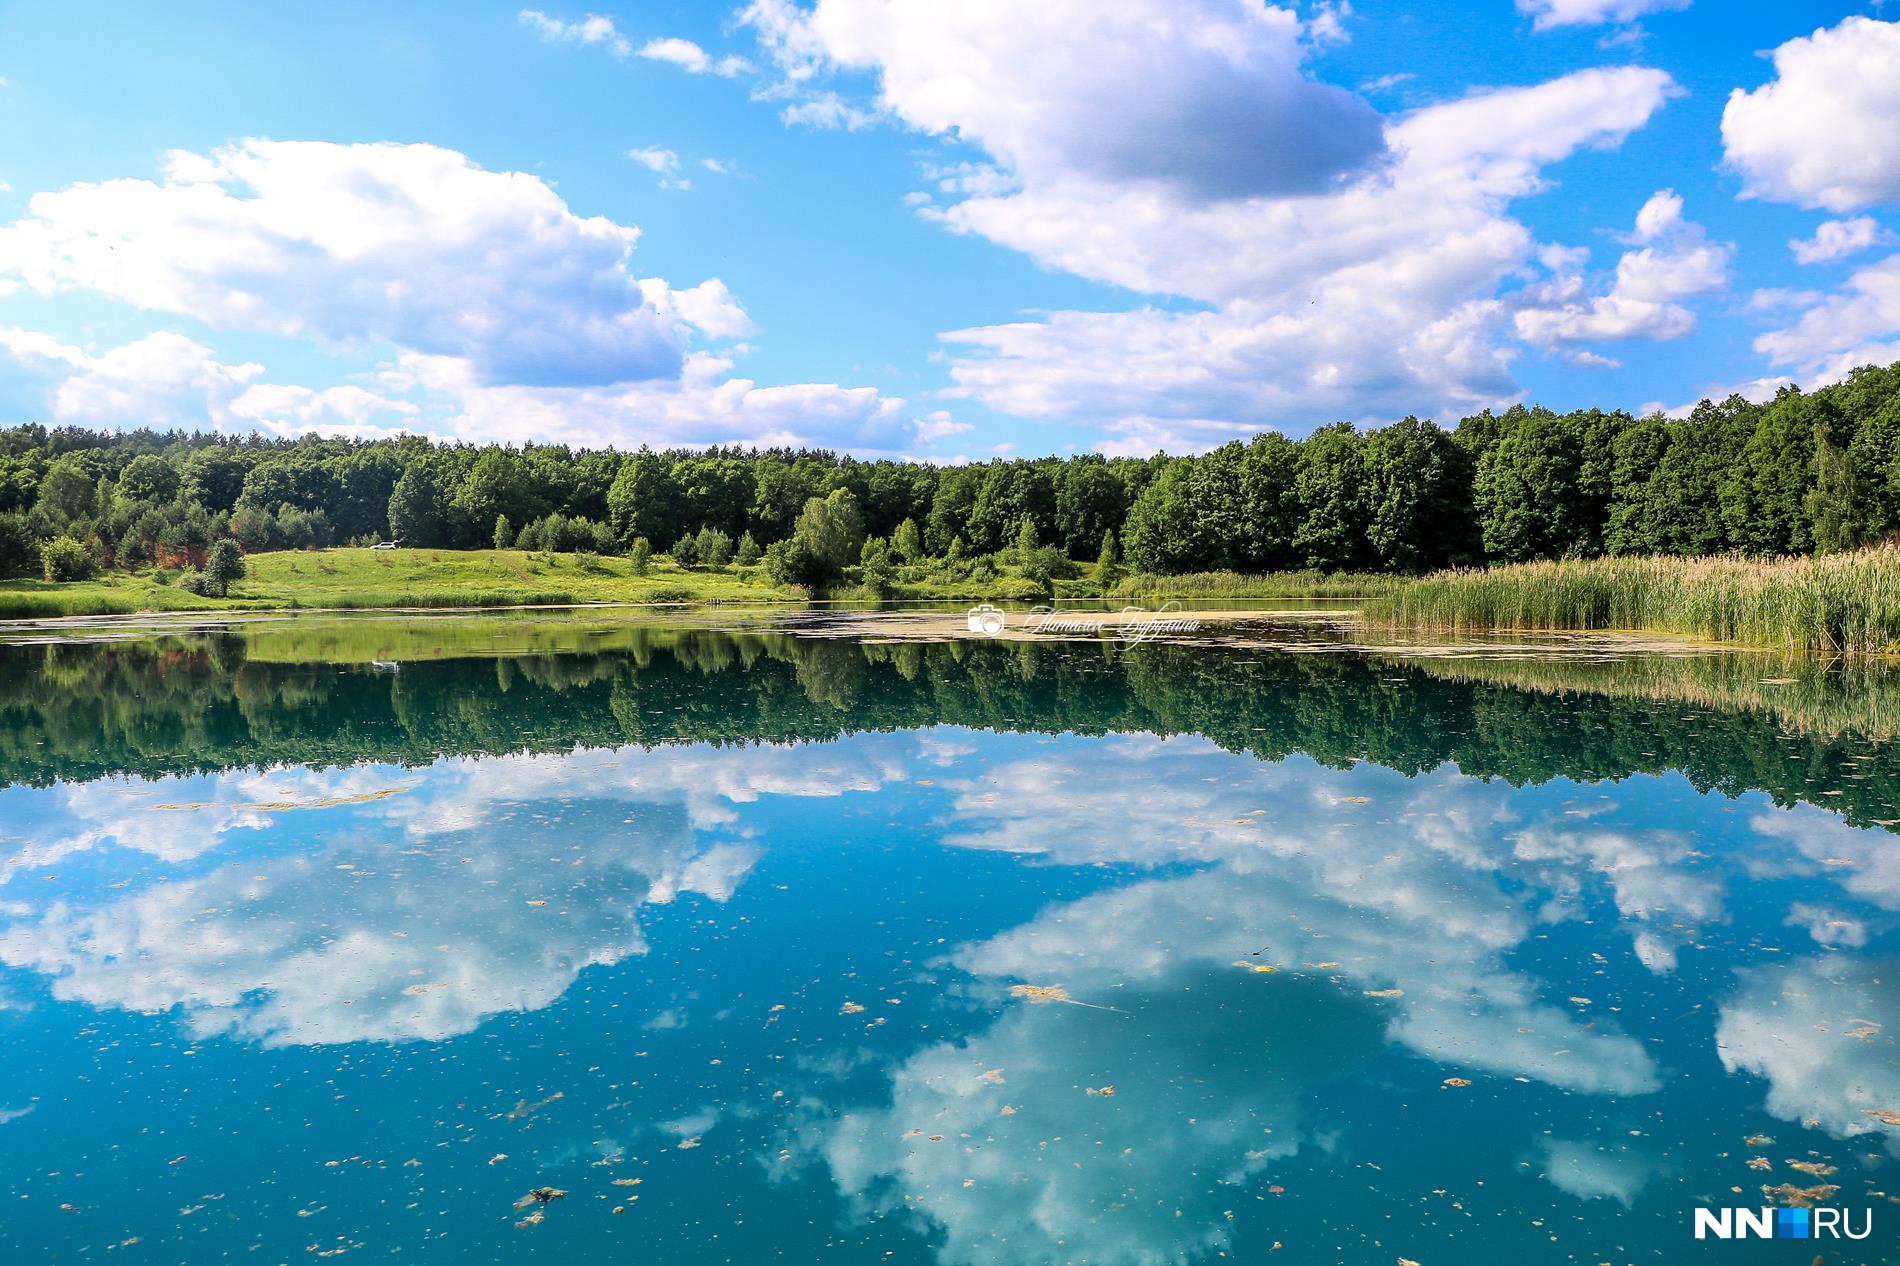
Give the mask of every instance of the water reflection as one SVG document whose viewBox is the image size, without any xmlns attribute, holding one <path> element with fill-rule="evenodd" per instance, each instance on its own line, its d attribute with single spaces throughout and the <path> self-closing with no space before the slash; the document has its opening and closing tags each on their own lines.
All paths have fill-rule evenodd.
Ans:
<svg viewBox="0 0 1900 1266">
<path fill-rule="evenodd" d="M 126 1240 L 171 1260 L 265 1250 L 275 1260 L 339 1246 L 409 1260 L 573 1260 L 640 1249 L 665 1261 L 856 1258 L 956 1263 L 1256 1261 L 1282 1243 L 1293 1260 L 1624 1260 L 1637 1242 L 1693 1257 L 1688 1208 L 1761 1202 L 1763 1186 L 1833 1187 L 1828 1203 L 1884 1209 L 1900 1142 L 1900 1007 L 1889 745 L 1845 728 L 1629 691 L 1566 699 L 1386 662 L 1153 648 L 893 646 L 651 629 L 527 655 L 477 653 L 465 628 L 395 675 L 360 671 L 352 636 L 325 635 L 322 660 L 228 638 L 0 652 L 0 966 L 0 1171 L 14 1176 L 0 1248 L 32 1259 Z M 518 1229 L 511 1201 L 537 1184 L 571 1193 L 539 1226 Z"/>
</svg>

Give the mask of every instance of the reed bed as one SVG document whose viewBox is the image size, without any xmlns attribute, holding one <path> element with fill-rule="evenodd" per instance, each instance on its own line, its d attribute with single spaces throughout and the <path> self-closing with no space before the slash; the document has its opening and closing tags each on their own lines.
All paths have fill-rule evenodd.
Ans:
<svg viewBox="0 0 1900 1266">
<path fill-rule="evenodd" d="M 1900 547 L 1882 546 L 1822 557 L 1763 560 L 1739 558 L 1619 558 L 1531 563 L 1438 573 L 1405 584 L 1366 605 L 1362 615 L 1369 624 L 1390 628 L 1452 633 L 1616 630 L 1664 633 L 1751 646 L 1845 654 L 1886 654 L 1900 651 Z"/>
</svg>

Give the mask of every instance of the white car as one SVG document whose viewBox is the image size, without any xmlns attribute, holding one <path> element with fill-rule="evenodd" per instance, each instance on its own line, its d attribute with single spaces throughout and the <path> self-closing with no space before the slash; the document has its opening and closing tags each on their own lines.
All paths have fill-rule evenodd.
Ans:
<svg viewBox="0 0 1900 1266">
<path fill-rule="evenodd" d="M 373 550 L 393 550 L 399 548 L 396 542 L 379 542 L 370 547 Z"/>
</svg>

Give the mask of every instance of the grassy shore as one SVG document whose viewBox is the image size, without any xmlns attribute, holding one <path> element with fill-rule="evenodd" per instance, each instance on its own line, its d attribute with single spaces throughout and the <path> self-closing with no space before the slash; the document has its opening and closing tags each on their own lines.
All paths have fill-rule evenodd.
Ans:
<svg viewBox="0 0 1900 1266">
<path fill-rule="evenodd" d="M 248 575 L 223 599 L 197 597 L 145 574 L 109 573 L 94 581 L 53 584 L 36 581 L 0 581 L 0 619 L 222 609 L 494 607 L 619 602 L 770 600 L 786 596 L 756 568 L 682 569 L 663 557 L 651 559 L 645 576 L 635 576 L 626 558 L 602 557 L 583 563 L 578 556 L 514 551 L 395 550 L 343 549 L 264 553 L 247 558 Z"/>
<path fill-rule="evenodd" d="M 1537 563 L 1445 572 L 1420 578 L 1293 572 L 1255 577 L 1226 572 L 1123 578 L 1107 595 L 1113 599 L 1356 599 L 1363 622 L 1373 629 L 1440 635 L 1517 631 L 1624 631 L 1663 634 L 1787 651 L 1857 654 L 1900 652 L 1900 548 L 1888 546 L 1825 557 L 1776 560 L 1629 558 Z M 0 582 L 0 619 L 149 612 L 306 608 L 428 608 L 580 605 L 588 603 L 771 601 L 795 596 L 771 584 L 760 567 L 682 568 L 662 556 L 652 559 L 645 575 L 635 576 L 627 559 L 514 551 L 330 549 L 253 555 L 246 578 L 223 600 L 195 596 L 146 574 L 113 573 L 94 581 L 59 584 L 30 581 Z M 922 579 L 900 586 L 901 598 L 951 600 L 1021 598 L 1022 577 L 1005 574 L 960 582 Z M 1081 579 L 1057 582 L 1065 598 L 1101 595 L 1087 566 Z"/>
<path fill-rule="evenodd" d="M 1404 584 L 1362 609 L 1367 622 L 1387 628 L 1450 634 L 1512 630 L 1541 631 L 1618 630 L 1676 634 L 1705 640 L 1786 650 L 1860 654 L 1900 651 L 1900 548 L 1885 546 L 1823 557 L 1770 560 L 1630 558 L 1535 563 L 1439 573 Z"/>
</svg>

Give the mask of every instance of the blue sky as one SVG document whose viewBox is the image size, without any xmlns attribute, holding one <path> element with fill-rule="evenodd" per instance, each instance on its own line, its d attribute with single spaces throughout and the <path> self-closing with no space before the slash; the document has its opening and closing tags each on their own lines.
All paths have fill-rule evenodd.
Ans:
<svg viewBox="0 0 1900 1266">
<path fill-rule="evenodd" d="M 1829 381 L 1859 362 L 1899 359 L 1900 29 L 1871 4 L 1618 0 L 1262 4 L 1249 0 L 971 0 L 955 5 L 846 0 L 562 7 L 537 4 L 256 6 L 12 3 L 0 21 L 0 420 L 386 434 L 589 443 L 797 442 L 937 460 L 1055 452 L 1193 450 L 1265 429 L 1462 414 L 1515 401 L 1673 410 L 1705 395 Z"/>
</svg>

